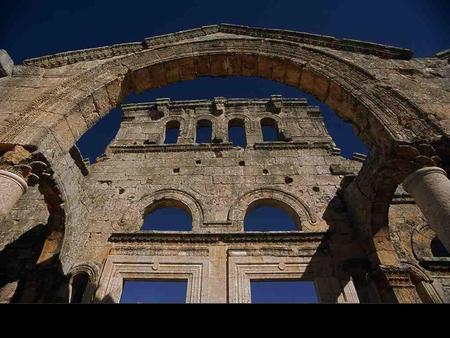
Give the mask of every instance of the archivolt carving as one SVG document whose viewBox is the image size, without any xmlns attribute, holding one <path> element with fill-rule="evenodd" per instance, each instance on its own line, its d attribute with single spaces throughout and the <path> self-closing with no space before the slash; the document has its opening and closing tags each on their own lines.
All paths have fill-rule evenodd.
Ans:
<svg viewBox="0 0 450 338">
<path fill-rule="evenodd" d="M 70 270 L 69 274 L 68 272 L 68 277 L 71 278 L 80 273 L 86 273 L 89 277 L 89 282 L 92 283 L 97 283 L 98 280 L 100 275 L 100 269 L 98 265 L 93 263 L 83 263 L 74 265 Z"/>
<path fill-rule="evenodd" d="M 296 214 L 301 224 L 301 231 L 308 231 L 313 230 L 308 227 L 315 224 L 317 220 L 315 212 L 305 203 L 294 196 L 288 193 L 270 188 L 262 188 L 264 189 L 259 189 L 248 192 L 234 202 L 228 213 L 228 220 L 232 222 L 234 226 L 243 227 L 244 220 L 248 207 L 254 202 L 260 200 L 264 200 L 284 203 L 291 208 Z"/>
<path fill-rule="evenodd" d="M 123 215 L 119 225 L 120 228 L 139 230 L 142 224 L 143 218 L 146 214 L 158 207 L 163 206 L 166 201 L 175 201 L 181 207 L 187 210 L 192 216 L 192 223 L 193 231 L 198 230 L 203 222 L 204 215 L 202 207 L 196 198 L 187 192 L 175 189 L 165 189 L 143 196 L 140 200 L 133 204 L 131 208 Z"/>
</svg>

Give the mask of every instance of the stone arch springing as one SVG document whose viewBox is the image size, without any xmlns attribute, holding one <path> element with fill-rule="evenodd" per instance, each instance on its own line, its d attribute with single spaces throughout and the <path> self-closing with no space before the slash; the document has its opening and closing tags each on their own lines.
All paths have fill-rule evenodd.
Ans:
<svg viewBox="0 0 450 338">
<path fill-rule="evenodd" d="M 314 226 L 317 222 L 316 214 L 311 208 L 302 201 L 290 194 L 283 191 L 270 188 L 263 188 L 248 192 L 235 201 L 231 207 L 228 214 L 228 221 L 230 221 L 234 227 L 243 230 L 245 216 L 249 207 L 257 206 L 261 202 L 267 203 L 284 208 L 293 218 L 301 231 L 312 231 Z"/>
</svg>

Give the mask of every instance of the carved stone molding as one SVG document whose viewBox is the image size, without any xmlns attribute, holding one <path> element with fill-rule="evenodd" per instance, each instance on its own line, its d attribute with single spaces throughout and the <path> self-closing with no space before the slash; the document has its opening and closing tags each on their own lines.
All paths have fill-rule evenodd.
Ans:
<svg viewBox="0 0 450 338">
<path fill-rule="evenodd" d="M 367 54 L 372 54 L 384 57 L 393 58 L 408 59 L 412 57 L 412 52 L 408 50 L 399 48 L 355 40 L 337 39 L 333 37 L 304 33 L 271 29 L 254 28 L 245 26 L 224 24 L 201 27 L 176 33 L 169 34 L 148 38 L 141 42 L 126 43 L 77 51 L 72 51 L 41 57 L 25 60 L 23 64 L 47 68 L 59 67 L 64 65 L 82 61 L 97 60 L 138 52 L 145 49 L 150 49 L 159 46 L 219 33 L 220 32 L 239 35 L 245 35 L 265 38 L 280 39 L 284 39 L 295 42 L 345 50 Z"/>
<path fill-rule="evenodd" d="M 208 283 L 206 274 L 209 266 L 209 262 L 206 258 L 181 257 L 125 256 L 121 255 L 109 255 L 105 264 L 96 294 L 96 301 L 100 303 L 119 303 L 125 280 L 155 280 L 180 279 L 187 280 L 187 297 L 186 301 L 189 303 L 200 303 L 206 297 L 207 283 Z"/>
<path fill-rule="evenodd" d="M 116 243 L 152 243 L 156 242 L 167 243 L 217 243 L 221 242 L 228 243 L 312 243 L 320 243 L 323 239 L 325 232 L 281 232 L 241 233 L 222 233 L 220 234 L 204 233 L 199 234 L 195 233 L 171 233 L 141 232 L 139 233 L 114 233 L 109 238 L 109 242 Z"/>
<path fill-rule="evenodd" d="M 359 303 L 358 297 L 352 281 L 340 281 L 332 275 L 330 267 L 327 268 L 327 261 L 313 263 L 310 257 L 272 257 L 268 256 L 264 257 L 250 257 L 242 254 L 238 251 L 234 252 L 230 250 L 228 268 L 229 273 L 230 297 L 229 301 L 232 303 L 251 303 L 250 280 L 285 280 L 290 279 L 297 280 L 314 281 L 320 303 Z"/>
</svg>

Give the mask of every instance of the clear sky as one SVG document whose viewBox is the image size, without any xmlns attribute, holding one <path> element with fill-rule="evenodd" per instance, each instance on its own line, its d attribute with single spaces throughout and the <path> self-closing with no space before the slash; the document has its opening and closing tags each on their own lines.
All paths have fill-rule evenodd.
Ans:
<svg viewBox="0 0 450 338">
<path fill-rule="evenodd" d="M 238 0 L 216 1 L 209 0 L 181 1 L 144 1 L 82 0 L 72 1 L 50 0 L 30 1 L 18 0 L 0 0 L 0 48 L 6 49 L 17 65 L 25 59 L 59 52 L 142 40 L 147 37 L 188 29 L 208 24 L 229 23 L 270 28 L 279 28 L 334 36 L 340 38 L 358 39 L 412 49 L 417 57 L 428 57 L 439 51 L 450 48 L 450 0 L 380 0 L 374 1 L 352 0 L 285 0 L 250 1 Z M 212 98 L 216 96 L 235 97 L 268 97 L 272 94 L 281 94 L 287 97 L 307 97 L 310 103 L 321 107 L 327 128 L 347 158 L 354 152 L 366 153 L 367 149 L 351 131 L 350 126 L 339 120 L 333 112 L 309 96 L 295 89 L 266 80 L 250 78 L 234 78 L 220 79 L 203 78 L 188 82 L 176 84 L 127 98 L 126 102 L 140 102 L 153 100 L 157 97 L 169 97 L 176 99 Z M 117 131 L 121 116 L 121 109 L 116 109 L 101 122 L 88 132 L 78 144 L 83 155 L 94 162 Z M 272 301 L 267 296 L 273 293 L 270 284 L 254 284 L 251 291 L 261 296 L 261 301 Z M 143 284 L 130 282 L 130 298 L 126 301 L 142 301 Z M 174 283 L 169 288 L 179 288 L 176 295 L 168 293 L 167 302 L 183 300 L 186 285 Z M 153 283 L 157 290 L 162 290 L 158 283 Z"/>
</svg>

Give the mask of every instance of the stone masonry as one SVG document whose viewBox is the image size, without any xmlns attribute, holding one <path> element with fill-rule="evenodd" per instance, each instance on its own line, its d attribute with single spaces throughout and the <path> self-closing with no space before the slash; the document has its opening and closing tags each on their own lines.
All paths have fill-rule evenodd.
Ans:
<svg viewBox="0 0 450 338">
<path fill-rule="evenodd" d="M 187 302 L 251 302 L 250 281 L 256 279 L 301 279 L 314 281 L 321 303 L 387 302 L 392 303 L 450 303 L 450 182 L 447 177 L 450 166 L 450 53 L 444 51 L 426 59 L 414 59 L 411 51 L 388 46 L 303 33 L 228 25 L 214 25 L 131 43 L 65 53 L 28 60 L 16 66 L 5 51 L 0 52 L 0 302 L 68 302 L 80 293 L 82 302 L 119 302 L 124 279 L 187 279 L 188 285 Z M 176 101 L 162 98 L 152 103 L 124 105 L 121 128 L 104 155 L 91 165 L 82 159 L 74 144 L 84 133 L 128 95 L 202 76 L 256 76 L 288 84 L 314 95 L 352 125 L 371 150 L 367 157 L 356 153 L 351 160 L 343 158 L 325 129 L 318 107 L 310 107 L 305 100 L 275 96 L 265 99 L 237 99 L 218 97 L 212 100 Z M 296 220 L 298 232 L 244 232 L 243 223 L 247 209 L 264 202 L 285 209 Z M 193 220 L 191 233 L 141 231 L 143 219 L 152 209 L 166 205 L 180 206 L 189 211 Z M 237 121 L 245 126 L 247 147 L 234 147 L 228 138 L 229 121 Z M 213 132 L 212 144 L 195 144 L 195 131 L 199 120 L 210 120 Z M 278 129 L 279 139 L 275 142 L 263 142 L 260 122 L 268 118 Z M 167 124 L 181 126 L 177 144 L 163 145 Z"/>
</svg>

